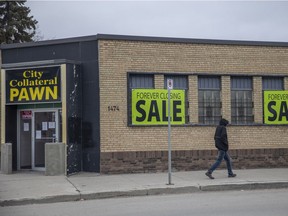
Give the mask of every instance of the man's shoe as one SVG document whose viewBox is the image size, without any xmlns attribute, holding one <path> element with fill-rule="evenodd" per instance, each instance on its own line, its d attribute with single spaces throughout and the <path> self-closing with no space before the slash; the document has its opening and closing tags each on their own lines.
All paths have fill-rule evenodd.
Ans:
<svg viewBox="0 0 288 216">
<path fill-rule="evenodd" d="M 234 174 L 229 174 L 228 177 L 236 177 L 238 175 Z"/>
<path fill-rule="evenodd" d="M 212 177 L 212 172 L 211 174 L 209 171 L 204 174 L 210 178 L 210 179 L 214 179 L 213 175 Z"/>
</svg>

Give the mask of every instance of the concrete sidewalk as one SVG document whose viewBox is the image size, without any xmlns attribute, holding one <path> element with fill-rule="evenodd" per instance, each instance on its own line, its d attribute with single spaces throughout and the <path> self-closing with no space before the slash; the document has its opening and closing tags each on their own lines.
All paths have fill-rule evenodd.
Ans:
<svg viewBox="0 0 288 216">
<path fill-rule="evenodd" d="M 125 196 L 139 196 L 163 194 L 167 194 L 188 193 L 206 191 L 239 190 L 264 189 L 281 188 L 288 188 L 288 168 L 277 168 L 273 169 L 259 169 L 235 170 L 237 178 L 228 178 L 225 170 L 217 170 L 212 174 L 216 179 L 212 180 L 205 176 L 205 171 L 172 172 L 172 181 L 173 185 L 167 185 L 168 181 L 168 173 L 129 174 L 109 175 L 101 175 L 94 173 L 80 173 L 69 177 L 63 176 L 45 176 L 43 172 L 34 172 L 30 171 L 16 172 L 10 175 L 0 174 L 0 206 L 22 205 L 35 203 L 45 203 L 107 198 Z"/>
</svg>

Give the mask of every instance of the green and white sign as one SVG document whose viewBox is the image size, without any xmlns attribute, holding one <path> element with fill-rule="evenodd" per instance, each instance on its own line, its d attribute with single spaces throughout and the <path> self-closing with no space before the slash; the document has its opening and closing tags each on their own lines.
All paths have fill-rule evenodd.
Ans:
<svg viewBox="0 0 288 216">
<path fill-rule="evenodd" d="M 133 89 L 132 92 L 132 125 L 168 125 L 168 90 L 164 89 Z M 171 116 L 171 125 L 178 125 L 185 124 L 185 90 L 170 90 L 170 102 L 171 108 L 170 112 Z"/>
<path fill-rule="evenodd" d="M 272 125 L 281 124 L 288 124 L 288 91 L 264 91 L 264 123 L 267 124 L 274 124 Z"/>
</svg>

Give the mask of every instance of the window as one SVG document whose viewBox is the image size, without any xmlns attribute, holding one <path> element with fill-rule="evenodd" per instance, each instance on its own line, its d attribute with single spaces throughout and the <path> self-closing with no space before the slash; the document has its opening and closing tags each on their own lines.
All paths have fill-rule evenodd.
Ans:
<svg viewBox="0 0 288 216">
<path fill-rule="evenodd" d="M 262 80 L 262 86 L 263 90 L 284 90 L 284 82 L 282 77 L 263 77 Z"/>
<path fill-rule="evenodd" d="M 140 74 L 130 74 L 129 77 L 129 85 L 130 91 L 137 88 L 140 89 L 153 89 L 154 87 L 154 75 L 149 75 L 151 74 L 146 75 Z"/>
<path fill-rule="evenodd" d="M 221 93 L 221 82 L 220 77 L 198 77 L 198 105 L 199 119 L 199 123 L 206 124 L 218 124 L 221 118 Z"/>
<path fill-rule="evenodd" d="M 152 74 L 129 74 L 128 81 L 129 90 L 128 95 L 128 121 L 130 125 L 132 121 L 131 98 L 132 92 L 132 89 L 154 89 L 154 75 Z"/>
<path fill-rule="evenodd" d="M 252 96 L 253 90 L 252 85 L 253 87 L 253 82 L 251 77 L 231 77 L 231 122 L 235 124 L 247 124 L 252 123 L 254 122 L 253 107 L 253 101 Z"/>
<path fill-rule="evenodd" d="M 262 91 L 263 99 L 263 120 L 264 124 L 270 124 L 277 121 L 280 122 L 282 121 L 282 117 L 286 116 L 284 115 L 280 115 L 279 113 L 279 118 L 277 118 L 278 116 L 278 114 L 274 109 L 274 106 L 270 107 L 268 104 L 266 105 L 265 105 L 267 97 L 265 100 L 264 96 L 264 92 L 267 91 L 275 91 L 273 90 L 279 91 L 284 90 L 284 78 L 282 77 L 274 77 L 268 76 L 270 77 L 262 77 L 262 87 L 263 93 Z M 269 117 L 267 117 L 271 115 L 272 113 L 273 117 L 274 118 Z M 278 111 L 281 112 L 282 112 L 280 107 L 282 107 L 279 105 L 280 110 Z M 284 106 L 282 110 L 286 110 Z M 276 112 L 277 114 L 273 113 L 271 112 Z M 274 111 L 271 111 L 272 108 Z M 268 105 L 268 107 L 264 107 L 267 106 Z"/>
<path fill-rule="evenodd" d="M 188 90 L 188 77 L 183 75 L 176 75 L 174 76 L 165 76 L 164 88 L 167 89 L 167 79 L 173 79 L 173 88 L 175 89 Z"/>
<path fill-rule="evenodd" d="M 168 75 L 163 79 L 165 79 L 164 84 L 164 88 L 167 89 L 167 80 L 169 79 L 173 79 L 173 89 L 176 89 L 185 90 L 185 121 L 186 123 L 189 122 L 188 106 L 189 107 L 188 97 L 187 92 L 188 94 L 188 77 L 184 75 Z"/>
</svg>

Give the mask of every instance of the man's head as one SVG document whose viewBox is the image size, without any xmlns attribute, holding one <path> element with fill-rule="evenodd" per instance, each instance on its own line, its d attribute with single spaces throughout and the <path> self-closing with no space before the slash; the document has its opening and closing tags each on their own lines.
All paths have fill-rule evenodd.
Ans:
<svg viewBox="0 0 288 216">
<path fill-rule="evenodd" d="M 227 126 L 229 123 L 229 121 L 223 118 L 222 118 L 219 123 L 219 125 Z"/>
</svg>

